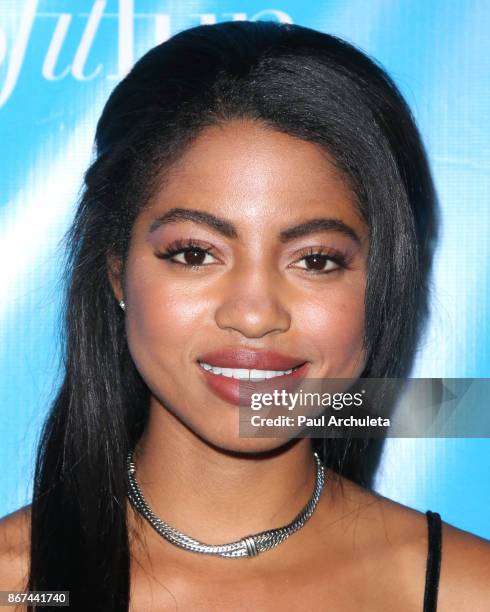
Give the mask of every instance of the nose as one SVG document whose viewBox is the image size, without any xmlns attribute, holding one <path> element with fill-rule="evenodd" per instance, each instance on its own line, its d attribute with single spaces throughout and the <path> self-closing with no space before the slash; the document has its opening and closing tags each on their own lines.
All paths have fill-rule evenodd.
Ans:
<svg viewBox="0 0 490 612">
<path fill-rule="evenodd" d="M 291 326 L 291 316 L 285 304 L 280 281 L 272 275 L 256 269 L 246 273 L 235 274 L 233 278 L 229 277 L 220 303 L 215 313 L 215 319 L 218 327 L 224 330 L 233 330 L 249 338 L 260 338 L 271 333 L 286 332 Z"/>
</svg>

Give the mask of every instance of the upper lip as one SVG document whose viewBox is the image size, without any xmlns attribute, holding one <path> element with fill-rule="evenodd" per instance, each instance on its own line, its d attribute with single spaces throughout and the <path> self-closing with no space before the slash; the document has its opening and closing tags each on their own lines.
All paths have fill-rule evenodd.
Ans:
<svg viewBox="0 0 490 612">
<path fill-rule="evenodd" d="M 291 356 L 268 350 L 255 350 L 240 348 L 226 348 L 209 352 L 201 356 L 198 360 L 217 367 L 271 370 L 287 370 L 304 364 L 305 360 L 299 357 Z"/>
</svg>

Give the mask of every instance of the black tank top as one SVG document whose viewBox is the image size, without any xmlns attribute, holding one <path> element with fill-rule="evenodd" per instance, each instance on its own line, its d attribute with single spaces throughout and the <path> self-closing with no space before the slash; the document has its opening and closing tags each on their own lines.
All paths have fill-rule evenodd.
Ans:
<svg viewBox="0 0 490 612">
<path fill-rule="evenodd" d="M 428 527 L 428 555 L 427 559 L 425 588 L 423 612 L 436 612 L 441 560 L 442 534 L 441 517 L 437 512 L 431 512 L 430 510 L 426 512 Z"/>
</svg>

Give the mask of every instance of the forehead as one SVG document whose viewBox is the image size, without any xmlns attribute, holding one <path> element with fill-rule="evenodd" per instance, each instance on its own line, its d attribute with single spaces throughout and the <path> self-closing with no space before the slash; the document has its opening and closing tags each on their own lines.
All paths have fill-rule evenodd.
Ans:
<svg viewBox="0 0 490 612">
<path fill-rule="evenodd" d="M 250 120 L 236 120 L 205 128 L 191 143 L 180 158 L 166 173 L 161 186 L 151 199 L 150 207 L 163 211 L 176 205 L 181 206 L 203 207 L 206 211 L 226 215 L 237 223 L 248 218 L 269 220 L 273 222 L 288 216 L 327 214 L 359 221 L 355 197 L 344 174 L 337 168 L 325 150 L 318 145 L 289 135 Z"/>
</svg>

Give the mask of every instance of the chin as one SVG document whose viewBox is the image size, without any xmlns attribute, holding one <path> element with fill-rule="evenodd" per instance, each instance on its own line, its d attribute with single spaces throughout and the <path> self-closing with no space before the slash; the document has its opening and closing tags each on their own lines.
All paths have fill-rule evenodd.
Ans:
<svg viewBox="0 0 490 612">
<path fill-rule="evenodd" d="M 205 435 L 194 432 L 202 441 L 220 452 L 231 454 L 243 454 L 247 455 L 264 454 L 279 452 L 288 448 L 300 439 L 254 437 L 256 438 L 240 437 L 237 434 L 233 436 L 224 433 L 220 434 L 215 432 L 213 436 L 208 433 Z"/>
</svg>

